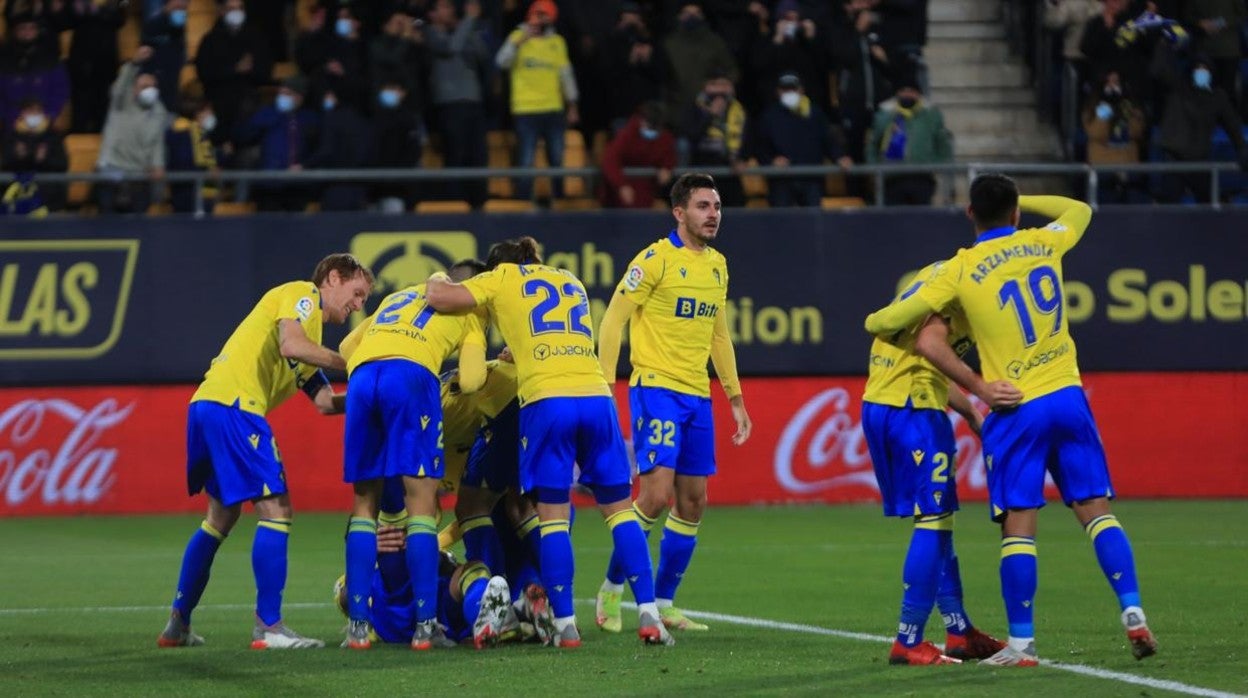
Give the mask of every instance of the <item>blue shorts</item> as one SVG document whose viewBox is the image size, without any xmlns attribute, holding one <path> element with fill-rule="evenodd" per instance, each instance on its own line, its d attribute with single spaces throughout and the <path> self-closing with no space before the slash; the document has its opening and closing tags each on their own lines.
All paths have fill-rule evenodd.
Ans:
<svg viewBox="0 0 1248 698">
<path fill-rule="evenodd" d="M 1027 402 L 1014 409 L 992 413 L 985 420 L 982 432 L 992 518 L 999 522 L 1009 509 L 1030 509 L 1044 506 L 1044 476 L 1046 470 L 1050 473 L 1066 505 L 1100 497 L 1114 498 L 1105 453 L 1082 386 L 1070 386 Z"/>
<path fill-rule="evenodd" d="M 189 494 L 194 495 L 203 490 L 226 506 L 286 493 L 287 489 L 283 467 L 275 439 L 266 420 L 261 416 L 215 402 L 203 400 L 190 403 L 187 424 L 187 485 Z"/>
<path fill-rule="evenodd" d="M 644 474 L 659 466 L 673 468 L 679 475 L 710 476 L 716 472 L 714 441 L 714 428 L 710 398 L 696 396 L 656 387 L 632 386 L 629 391 L 630 413 L 633 430 L 633 446 L 639 471 Z"/>
<path fill-rule="evenodd" d="M 541 488 L 567 491 L 573 483 L 573 465 L 578 464 L 581 470 L 580 483 L 590 487 L 628 486 L 631 480 L 631 470 L 613 399 L 608 396 L 548 397 L 525 405 L 520 410 L 521 449 L 520 456 L 520 483 L 523 494 Z"/>
<path fill-rule="evenodd" d="M 393 579 L 385 579 L 380 570 L 374 570 L 370 597 L 370 621 L 377 636 L 385 643 L 407 643 L 411 641 L 416 626 L 412 590 L 409 577 L 404 573 Z M 454 600 L 450 595 L 449 576 L 440 575 L 438 580 L 437 619 L 446 629 L 447 637 L 457 642 L 471 638 L 473 623 L 465 619 L 462 603 Z"/>
<path fill-rule="evenodd" d="M 958 510 L 955 466 L 956 444 L 952 425 L 948 416 L 943 410 L 893 406 L 864 402 L 862 409 L 862 427 L 868 446 L 880 491 L 885 515 L 903 517 L 944 514 Z"/>
<path fill-rule="evenodd" d="M 401 359 L 389 359 L 365 363 L 354 370 L 348 384 L 344 446 L 344 482 L 352 483 L 395 476 L 442 478 L 445 467 L 442 451 L 442 415 L 438 377 L 421 365 Z"/>
<path fill-rule="evenodd" d="M 513 401 L 498 415 L 481 428 L 469 453 L 466 467 L 461 481 L 463 485 L 486 489 L 499 494 L 510 488 L 519 491 L 520 423 L 520 409 L 517 401 Z"/>
</svg>

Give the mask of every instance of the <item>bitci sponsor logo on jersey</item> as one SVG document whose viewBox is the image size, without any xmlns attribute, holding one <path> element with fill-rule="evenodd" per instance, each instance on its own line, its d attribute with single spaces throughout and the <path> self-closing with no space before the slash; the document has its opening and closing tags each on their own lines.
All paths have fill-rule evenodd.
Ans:
<svg viewBox="0 0 1248 698">
<path fill-rule="evenodd" d="M 105 354 L 115 345 L 122 332 L 139 250 L 139 240 L 11 240 L 0 242 L 0 361 L 16 361 L 95 358 Z"/>
<path fill-rule="evenodd" d="M 120 441 L 112 431 L 130 417 L 137 403 L 124 404 L 113 398 L 80 402 L 61 398 L 33 398 L 21 400 L 0 408 L 0 510 L 34 506 L 46 510 L 65 510 L 98 503 L 111 489 L 118 479 L 115 467 L 118 458 Z"/>
</svg>

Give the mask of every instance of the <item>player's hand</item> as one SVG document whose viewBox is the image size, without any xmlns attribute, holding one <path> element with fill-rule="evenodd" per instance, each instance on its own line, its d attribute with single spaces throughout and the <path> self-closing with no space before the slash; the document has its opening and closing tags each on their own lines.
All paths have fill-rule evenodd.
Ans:
<svg viewBox="0 0 1248 698">
<path fill-rule="evenodd" d="M 738 446 L 743 445 L 748 439 L 752 430 L 752 423 L 744 404 L 743 398 L 740 395 L 731 399 L 731 408 L 734 419 L 737 425 L 737 430 L 732 438 L 732 442 Z"/>
<path fill-rule="evenodd" d="M 378 553 L 389 553 L 401 551 L 405 549 L 405 533 L 403 529 L 398 527 L 386 525 L 379 525 L 377 529 L 377 549 Z"/>
<path fill-rule="evenodd" d="M 1023 398 L 1022 392 L 1009 381 L 999 380 L 987 384 L 985 394 L 978 396 L 994 410 L 1011 408 L 1018 405 Z"/>
<path fill-rule="evenodd" d="M 497 357 L 499 361 L 510 363 L 514 363 L 514 357 L 509 347 L 504 346 Z"/>
</svg>

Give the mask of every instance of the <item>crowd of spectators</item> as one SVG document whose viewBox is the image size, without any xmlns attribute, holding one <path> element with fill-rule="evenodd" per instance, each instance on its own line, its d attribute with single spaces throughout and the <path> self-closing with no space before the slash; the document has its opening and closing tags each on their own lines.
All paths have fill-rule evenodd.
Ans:
<svg viewBox="0 0 1248 698">
<path fill-rule="evenodd" d="M 540 143 L 549 165 L 563 164 L 565 130 L 580 130 L 585 144 L 606 133 L 599 198 L 606 206 L 645 207 L 664 196 L 671 169 L 691 165 L 742 168 L 752 161 L 777 166 L 949 158 L 948 141 L 938 111 L 923 102 L 926 0 L 217 0 L 215 21 L 188 57 L 187 19 L 204 4 L 194 0 L 6 0 L 6 38 L 0 50 L 0 133 L 5 137 L 4 170 L 64 171 L 62 133 L 102 133 L 97 169 L 104 173 L 148 173 L 151 182 L 98 184 L 93 198 L 102 211 L 140 211 L 168 190 L 175 211 L 194 204 L 186 186 L 167 187 L 161 179 L 166 170 L 420 167 L 425 150 L 436 149 L 446 167 L 484 167 L 488 162 L 487 132 L 512 132 L 516 166 L 533 165 Z M 453 198 L 480 208 L 488 196 L 485 181 L 426 184 L 342 184 L 312 186 L 255 182 L 232 193 L 268 210 L 302 210 L 314 200 L 325 210 L 408 209 L 421 198 Z M 824 177 L 785 177 L 770 181 L 770 205 L 817 205 L 826 193 Z M 118 30 L 137 14 L 142 28 L 137 52 L 119 57 Z M 925 204 L 923 183 L 901 182 L 889 200 Z M 746 194 L 738 176 L 722 180 L 725 204 L 745 205 Z M 622 175 L 630 166 L 657 166 L 662 174 L 645 182 Z M 534 197 L 532 181 L 514 182 L 515 198 Z M 51 208 L 61 205 L 65 195 L 54 188 L 43 198 Z M 60 36 L 73 31 L 63 57 Z M 563 196 L 557 177 L 550 193 Z"/>
<path fill-rule="evenodd" d="M 1099 165 L 1150 161 L 1179 162 L 1237 159 L 1242 168 L 1248 166 L 1248 151 L 1244 144 L 1242 116 L 1248 107 L 1243 88 L 1245 46 L 1248 41 L 1248 10 L 1241 0 L 1046 0 L 1043 22 L 1060 42 L 1061 59 L 1070 66 L 1079 100 L 1079 142 L 1086 142 L 1086 161 Z M 1103 203 L 1210 201 L 1210 176 L 1203 172 L 1152 177 L 1122 173 L 1100 178 L 1099 200 Z"/>
</svg>

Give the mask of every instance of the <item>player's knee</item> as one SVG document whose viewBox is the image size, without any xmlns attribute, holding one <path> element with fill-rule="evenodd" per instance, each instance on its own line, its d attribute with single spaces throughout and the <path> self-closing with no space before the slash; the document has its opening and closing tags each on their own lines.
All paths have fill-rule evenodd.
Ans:
<svg viewBox="0 0 1248 698">
<path fill-rule="evenodd" d="M 704 491 L 701 496 L 678 496 L 674 510 L 679 518 L 691 522 L 696 523 L 701 520 L 705 508 L 706 502 Z"/>
<path fill-rule="evenodd" d="M 635 505 L 642 513 L 651 518 L 655 518 L 659 516 L 666 507 L 672 496 L 670 490 L 655 491 L 643 488 L 635 501 Z"/>
</svg>

